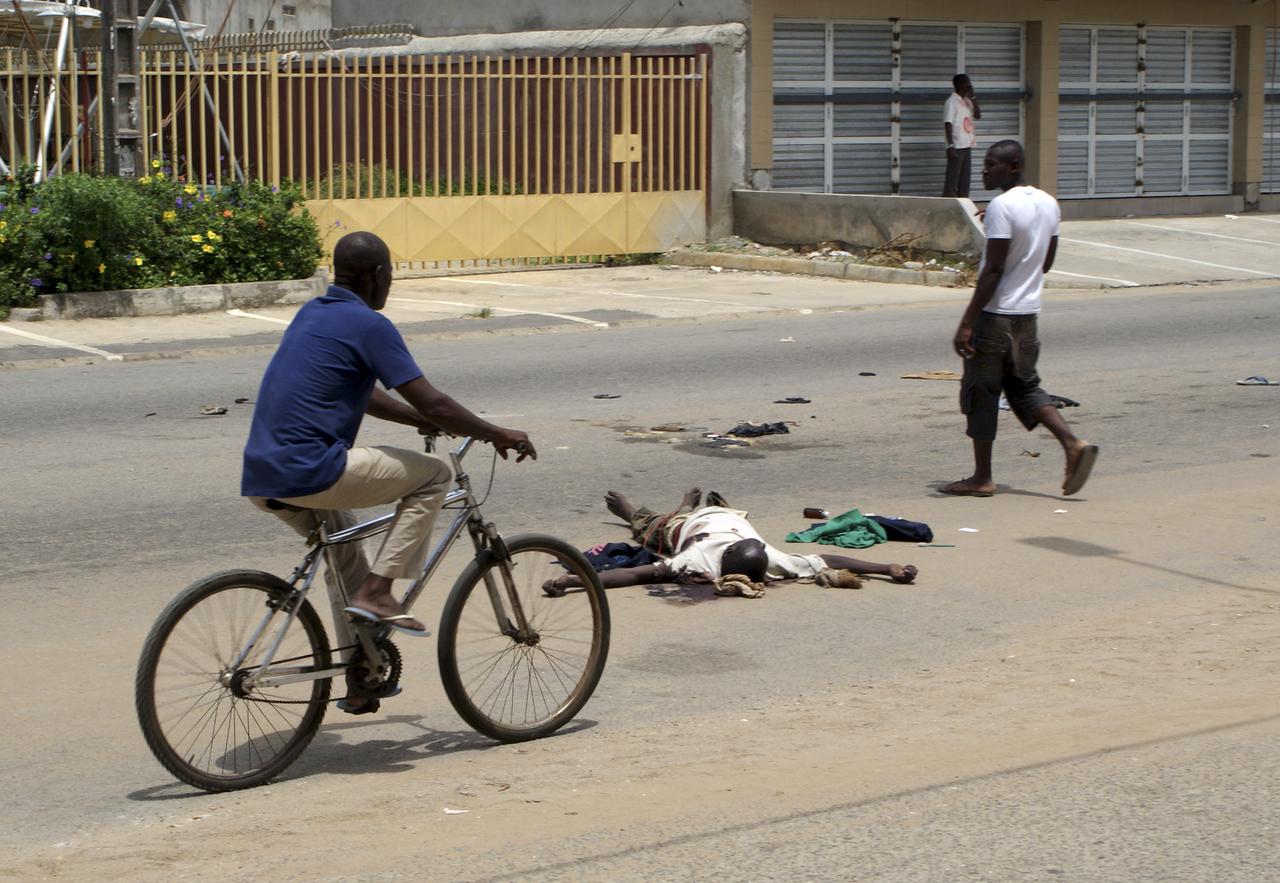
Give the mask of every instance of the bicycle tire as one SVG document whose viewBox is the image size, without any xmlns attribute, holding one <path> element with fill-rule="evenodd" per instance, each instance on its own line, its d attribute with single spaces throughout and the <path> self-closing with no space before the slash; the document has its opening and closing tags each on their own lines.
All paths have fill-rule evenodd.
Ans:
<svg viewBox="0 0 1280 883">
<path fill-rule="evenodd" d="M 601 581 L 582 553 L 559 538 L 537 534 L 521 534 L 506 541 L 518 597 L 531 625 L 540 637 L 535 644 L 524 644 L 500 630 L 488 597 L 486 577 L 492 577 L 505 606 L 509 606 L 497 556 L 489 550 L 478 555 L 459 576 L 443 608 L 439 633 L 438 662 L 445 691 L 458 714 L 477 731 L 501 742 L 521 742 L 550 735 L 575 717 L 591 696 L 603 672 L 608 655 L 610 632 L 609 611 Z M 567 573 L 580 578 L 583 588 L 569 590 L 563 597 L 551 597 L 542 591 L 542 582 Z M 510 667 L 499 671 L 504 659 Z M 564 696 L 553 697 L 562 688 Z"/>
<path fill-rule="evenodd" d="M 286 769 L 312 740 L 325 714 L 332 681 L 326 678 L 258 690 L 252 697 L 239 696 L 229 684 L 228 664 L 269 609 L 268 604 L 285 600 L 293 588 L 274 575 L 258 571 L 238 570 L 217 573 L 193 583 L 170 602 L 154 624 L 143 645 L 135 681 L 135 703 L 144 738 L 158 761 L 180 781 L 213 793 L 263 785 Z M 330 651 L 323 625 L 310 602 L 301 604 L 274 660 L 294 659 L 321 669 L 330 666 Z M 275 634 L 275 621 L 267 636 Z"/>
</svg>

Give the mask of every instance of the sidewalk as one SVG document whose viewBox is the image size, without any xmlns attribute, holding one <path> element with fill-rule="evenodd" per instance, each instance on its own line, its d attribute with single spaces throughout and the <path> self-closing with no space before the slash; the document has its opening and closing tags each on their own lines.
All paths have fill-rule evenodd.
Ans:
<svg viewBox="0 0 1280 883">
<path fill-rule="evenodd" d="M 954 303 L 958 310 L 971 294 L 967 289 L 658 265 L 632 267 L 543 270 L 446 277 L 399 278 L 394 284 L 386 312 L 408 338 L 530 332 L 534 330 L 603 330 L 621 325 L 704 321 L 754 315 L 831 312 L 913 304 Z M 1054 288 L 1090 289 L 1212 282 L 1260 281 L 1280 278 L 1280 216 L 1257 215 L 1073 221 L 1063 223 L 1058 260 L 1048 282 Z M 273 347 L 298 308 L 297 303 L 253 309 L 149 318 L 68 320 L 48 322 L 0 323 L 0 369 L 102 361 L 154 359 L 184 354 Z"/>
</svg>

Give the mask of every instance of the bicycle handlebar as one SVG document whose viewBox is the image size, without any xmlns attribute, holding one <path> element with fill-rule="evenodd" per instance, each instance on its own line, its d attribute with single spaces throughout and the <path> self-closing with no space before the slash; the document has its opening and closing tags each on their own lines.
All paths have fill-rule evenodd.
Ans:
<svg viewBox="0 0 1280 883">
<path fill-rule="evenodd" d="M 463 458 L 477 440 L 473 437 L 468 436 L 463 438 L 459 445 L 453 452 L 459 460 Z M 440 436 L 439 432 L 428 432 L 423 434 L 425 453 L 434 453 L 436 443 Z M 518 456 L 523 456 L 529 453 L 531 447 L 523 442 L 512 448 Z"/>
</svg>

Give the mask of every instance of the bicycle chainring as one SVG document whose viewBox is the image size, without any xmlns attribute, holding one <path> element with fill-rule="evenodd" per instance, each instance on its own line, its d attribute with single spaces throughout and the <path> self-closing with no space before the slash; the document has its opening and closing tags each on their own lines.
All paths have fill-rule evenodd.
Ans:
<svg viewBox="0 0 1280 883">
<path fill-rule="evenodd" d="M 357 646 L 348 665 L 347 681 L 349 693 L 369 699 L 378 699 L 393 695 L 397 692 L 402 669 L 402 658 L 399 650 L 387 636 L 375 639 L 380 658 L 371 664 L 364 651 L 363 647 Z"/>
</svg>

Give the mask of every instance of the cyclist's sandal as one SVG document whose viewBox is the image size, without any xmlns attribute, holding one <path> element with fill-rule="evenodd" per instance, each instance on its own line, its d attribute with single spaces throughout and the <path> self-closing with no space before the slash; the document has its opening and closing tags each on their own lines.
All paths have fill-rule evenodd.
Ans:
<svg viewBox="0 0 1280 883">
<path fill-rule="evenodd" d="M 372 622 L 390 626 L 405 634 L 422 637 L 429 636 L 430 632 L 426 628 L 416 629 L 403 624 L 404 621 L 415 619 L 410 614 L 399 614 L 383 617 L 364 609 L 348 605 L 343 611 L 349 615 Z"/>
</svg>

